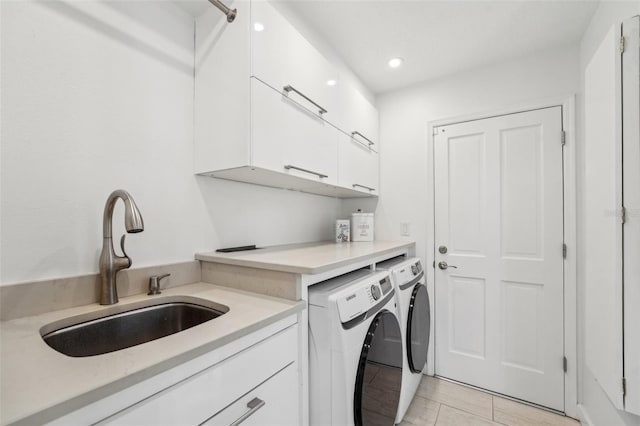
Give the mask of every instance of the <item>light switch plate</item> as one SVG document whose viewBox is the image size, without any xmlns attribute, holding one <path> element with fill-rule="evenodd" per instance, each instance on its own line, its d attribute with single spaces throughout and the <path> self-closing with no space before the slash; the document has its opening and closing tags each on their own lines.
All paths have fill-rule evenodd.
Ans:
<svg viewBox="0 0 640 426">
<path fill-rule="evenodd" d="M 402 222 L 400 223 L 401 229 L 401 235 L 404 236 L 410 236 L 410 223 L 408 222 Z"/>
</svg>

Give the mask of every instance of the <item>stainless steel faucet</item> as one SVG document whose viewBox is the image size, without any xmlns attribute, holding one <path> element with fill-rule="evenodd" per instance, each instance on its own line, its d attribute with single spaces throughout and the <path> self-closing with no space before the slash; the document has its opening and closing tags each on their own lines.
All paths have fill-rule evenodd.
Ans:
<svg viewBox="0 0 640 426">
<path fill-rule="evenodd" d="M 99 262 L 99 266 L 101 279 L 101 286 L 100 305 L 110 305 L 118 302 L 116 279 L 117 272 L 130 267 L 132 262 L 126 253 L 124 247 L 125 238 L 126 234 L 123 235 L 120 242 L 124 257 L 117 256 L 114 251 L 112 237 L 112 217 L 115 204 L 118 199 L 122 199 L 125 206 L 125 228 L 128 233 L 136 233 L 144 231 L 144 224 L 140 211 L 129 193 L 123 190 L 116 190 L 111 193 L 107 200 L 104 208 L 103 221 L 103 247 Z"/>
</svg>

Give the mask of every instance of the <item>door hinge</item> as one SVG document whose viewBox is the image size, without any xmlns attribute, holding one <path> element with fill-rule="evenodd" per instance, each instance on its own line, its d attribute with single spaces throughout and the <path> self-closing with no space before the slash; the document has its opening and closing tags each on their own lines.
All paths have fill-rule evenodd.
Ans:
<svg viewBox="0 0 640 426">
<path fill-rule="evenodd" d="M 562 248 L 562 253 L 563 259 L 566 259 L 567 257 L 567 247 L 566 243 L 563 243 Z"/>
<path fill-rule="evenodd" d="M 563 370 L 566 374 L 568 366 L 568 361 L 566 357 L 567 356 L 563 356 Z"/>
<path fill-rule="evenodd" d="M 620 39 L 620 52 L 621 54 L 624 53 L 625 47 L 625 40 L 624 36 L 621 36 Z"/>
<path fill-rule="evenodd" d="M 622 389 L 623 397 L 626 396 L 626 378 L 623 377 L 622 380 Z"/>
<path fill-rule="evenodd" d="M 566 133 L 563 129 L 563 131 L 561 131 L 561 145 L 564 146 L 565 146 L 566 142 Z"/>
<path fill-rule="evenodd" d="M 626 209 L 623 205 L 621 208 L 621 223 L 624 224 L 625 224 L 626 220 Z"/>
</svg>

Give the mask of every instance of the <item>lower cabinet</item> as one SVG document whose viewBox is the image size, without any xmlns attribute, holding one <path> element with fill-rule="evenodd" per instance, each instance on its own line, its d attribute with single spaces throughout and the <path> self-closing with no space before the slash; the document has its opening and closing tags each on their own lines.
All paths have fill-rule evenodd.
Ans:
<svg viewBox="0 0 640 426">
<path fill-rule="evenodd" d="M 295 314 L 230 342 L 216 349 L 161 372 L 143 381 L 82 407 L 48 423 L 47 426 L 77 424 L 120 425 L 241 425 L 296 425 L 300 423 L 301 415 L 299 360 L 299 327 Z"/>
<path fill-rule="evenodd" d="M 175 384 L 132 406 L 101 421 L 98 425 L 199 425 L 208 421 L 212 424 L 231 425 L 248 411 L 246 398 L 258 398 L 266 403 L 263 407 L 254 408 L 253 414 L 245 419 L 247 423 L 252 416 L 265 416 L 276 424 L 294 424 L 298 422 L 297 337 L 297 327 L 293 326 L 235 355 Z M 272 405 L 276 405 L 286 403 L 288 410 L 273 410 Z M 294 419 L 293 423 L 286 423 L 290 419 Z"/>
</svg>

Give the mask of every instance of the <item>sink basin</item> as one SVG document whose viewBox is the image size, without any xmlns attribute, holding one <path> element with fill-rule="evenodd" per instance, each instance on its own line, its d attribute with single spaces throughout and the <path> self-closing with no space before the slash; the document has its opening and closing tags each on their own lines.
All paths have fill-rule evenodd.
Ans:
<svg viewBox="0 0 640 426">
<path fill-rule="evenodd" d="M 42 338 L 49 346 L 59 352 L 72 357 L 85 357 L 103 354 L 120 350 L 161 338 L 193 327 L 221 316 L 228 311 L 227 307 L 196 298 L 190 298 L 202 303 L 168 298 L 146 306 L 133 305 L 125 308 L 119 307 L 97 313 L 100 317 L 90 318 L 94 315 L 76 317 L 45 326 L 41 331 Z M 59 327 L 64 323 L 72 323 Z"/>
</svg>

